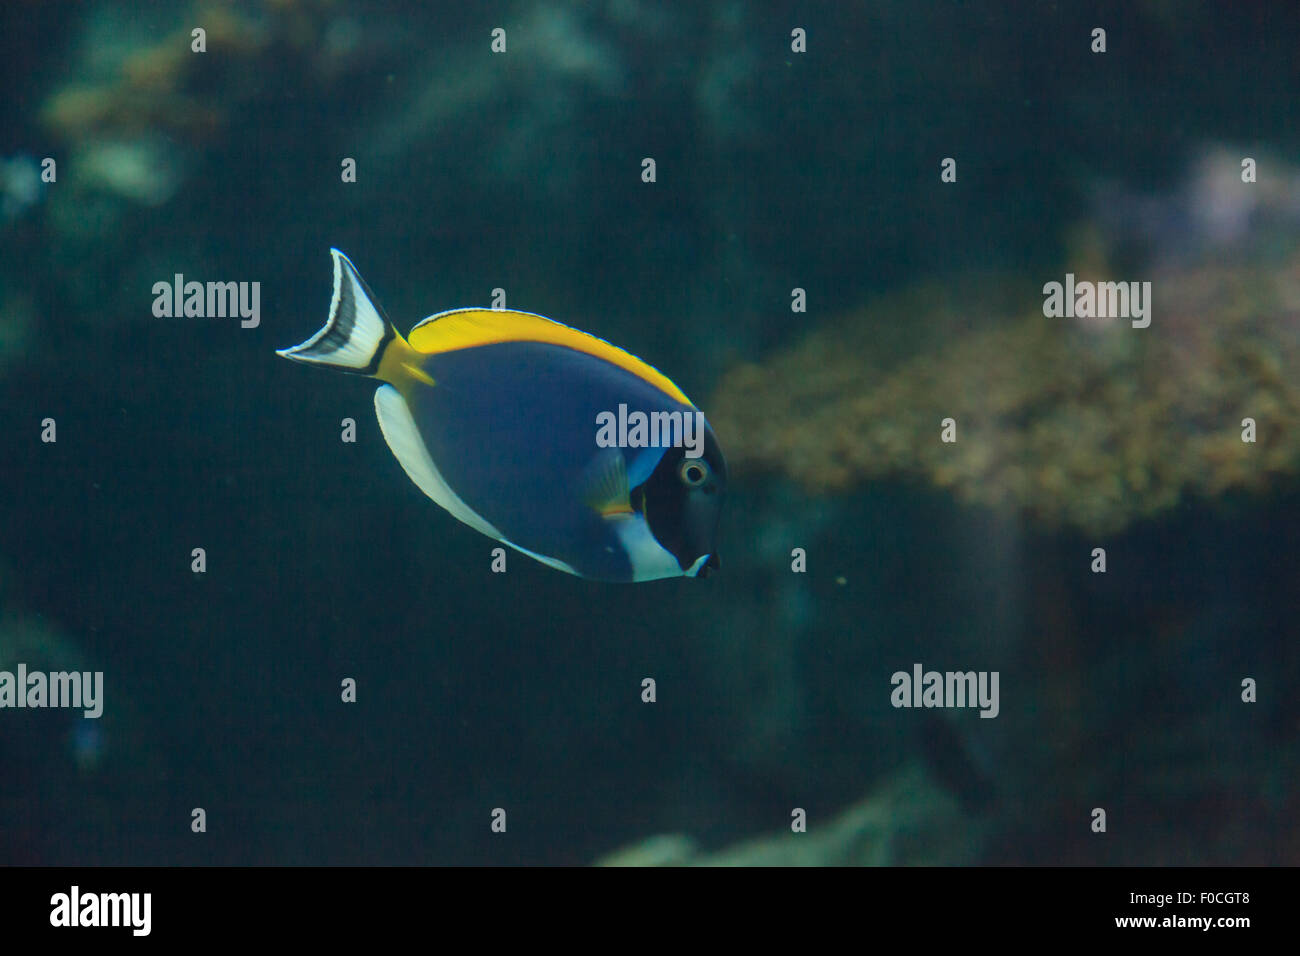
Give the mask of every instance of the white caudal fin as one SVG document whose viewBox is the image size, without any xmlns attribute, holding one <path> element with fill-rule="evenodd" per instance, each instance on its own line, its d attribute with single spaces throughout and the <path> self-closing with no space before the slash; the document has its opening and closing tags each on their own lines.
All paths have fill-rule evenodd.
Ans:
<svg viewBox="0 0 1300 956">
<path fill-rule="evenodd" d="M 330 249 L 334 264 L 333 291 L 328 321 L 312 338 L 292 348 L 277 350 L 277 354 L 296 361 L 333 367 L 350 372 L 371 375 L 377 371 L 384 350 L 397 333 L 381 310 L 373 301 L 372 294 L 350 260 L 338 249 Z"/>
</svg>

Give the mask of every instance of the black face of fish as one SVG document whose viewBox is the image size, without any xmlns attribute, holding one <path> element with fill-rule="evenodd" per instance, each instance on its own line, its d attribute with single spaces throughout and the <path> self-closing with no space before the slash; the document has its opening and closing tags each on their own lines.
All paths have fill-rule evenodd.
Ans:
<svg viewBox="0 0 1300 956">
<path fill-rule="evenodd" d="M 659 543 L 674 556 L 683 571 L 688 570 L 704 555 L 711 556 L 698 571 L 698 577 L 705 577 L 720 567 L 715 550 L 715 539 L 727 481 L 726 464 L 712 431 L 706 427 L 703 453 L 698 457 L 688 457 L 683 447 L 669 447 L 649 478 L 632 493 L 633 506 L 643 513 L 651 532 Z"/>
</svg>

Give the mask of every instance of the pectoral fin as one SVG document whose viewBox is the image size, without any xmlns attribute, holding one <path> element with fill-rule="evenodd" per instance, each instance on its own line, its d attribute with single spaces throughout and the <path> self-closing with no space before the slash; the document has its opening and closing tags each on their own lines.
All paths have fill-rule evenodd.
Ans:
<svg viewBox="0 0 1300 956">
<path fill-rule="evenodd" d="M 633 511 L 629 496 L 628 477 L 624 456 L 616 448 L 608 448 L 600 451 L 583 473 L 581 494 L 586 504 L 603 517 L 612 518 L 631 515 Z"/>
</svg>

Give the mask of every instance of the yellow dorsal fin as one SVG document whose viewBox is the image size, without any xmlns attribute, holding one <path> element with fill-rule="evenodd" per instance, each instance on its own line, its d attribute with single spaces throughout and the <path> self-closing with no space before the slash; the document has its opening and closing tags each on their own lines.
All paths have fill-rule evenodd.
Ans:
<svg viewBox="0 0 1300 956">
<path fill-rule="evenodd" d="M 535 314 L 510 310 L 468 309 L 453 310 L 428 317 L 415 326 L 408 336 L 409 345 L 418 352 L 432 354 L 506 342 L 536 342 L 566 347 L 607 361 L 650 383 L 681 403 L 694 407 L 686 395 L 668 378 L 648 363 L 600 338 Z"/>
</svg>

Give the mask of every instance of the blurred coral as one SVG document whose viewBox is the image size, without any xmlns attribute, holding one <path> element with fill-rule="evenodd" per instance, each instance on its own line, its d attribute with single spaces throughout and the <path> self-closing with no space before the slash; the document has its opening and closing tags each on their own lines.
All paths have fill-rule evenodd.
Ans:
<svg viewBox="0 0 1300 956">
<path fill-rule="evenodd" d="M 292 3 L 282 1 L 236 6 L 206 2 L 193 4 L 176 30 L 149 46 L 124 45 L 116 34 L 122 26 L 110 20 L 99 26 L 107 34 L 88 45 L 125 51 L 112 68 L 98 80 L 74 82 L 56 91 L 41 108 L 42 121 L 53 134 L 71 143 L 103 137 L 122 138 L 149 130 L 195 146 L 219 136 L 244 107 L 268 95 L 267 78 L 275 64 L 285 59 L 308 68 L 308 74 L 326 78 L 333 70 L 329 61 L 338 46 L 325 40 L 333 22 L 325 15 L 334 5 L 326 0 Z M 192 30 L 201 26 L 205 33 L 205 54 L 191 52 Z M 214 82 L 213 70 L 221 71 Z"/>
<path fill-rule="evenodd" d="M 979 820 L 969 816 L 954 798 L 937 785 L 923 768 L 915 764 L 900 769 L 860 802 L 823 822 L 810 822 L 806 833 L 785 832 L 750 839 L 717 851 L 699 852 L 689 838 L 679 835 L 657 836 L 596 861 L 601 866 L 771 866 L 958 865 L 975 862 L 983 848 L 988 828 Z"/>
<path fill-rule="evenodd" d="M 817 332 L 762 364 L 746 364 L 728 373 L 711 403 L 711 417 L 736 468 L 782 472 L 813 492 L 832 492 L 885 476 L 920 477 L 970 503 L 1016 509 L 1046 523 L 1106 533 L 1174 507 L 1186 493 L 1209 497 L 1234 489 L 1257 492 L 1300 470 L 1300 379 L 1286 371 L 1300 365 L 1300 255 L 1278 267 L 1236 266 L 1165 267 L 1152 272 L 1152 323 L 1142 330 L 1119 318 L 1102 323 L 1043 317 L 1038 288 L 1007 283 L 939 290 L 930 287 L 881 300 Z M 957 422 L 957 441 L 940 441 L 941 420 L 951 417 Z M 1090 266 L 1078 279 L 1110 279 L 1116 270 Z M 1242 441 L 1242 419 L 1256 420 L 1257 443 Z M 972 313 L 982 317 L 977 331 L 964 330 Z"/>
</svg>

